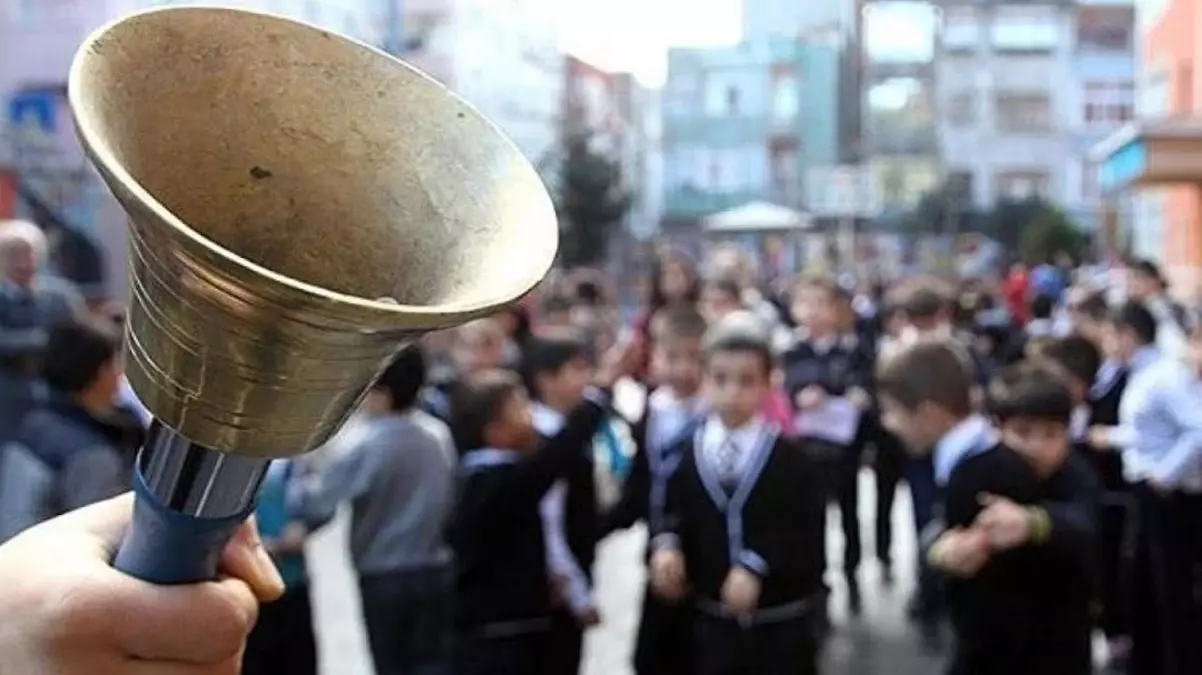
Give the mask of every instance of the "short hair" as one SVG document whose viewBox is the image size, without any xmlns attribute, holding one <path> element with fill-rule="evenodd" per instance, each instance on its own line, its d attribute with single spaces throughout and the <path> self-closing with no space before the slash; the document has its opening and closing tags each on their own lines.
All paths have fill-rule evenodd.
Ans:
<svg viewBox="0 0 1202 675">
<path fill-rule="evenodd" d="M 651 320 L 651 334 L 654 340 L 687 339 L 702 339 L 708 329 L 708 324 L 704 316 L 693 306 L 668 308 L 658 311 Z"/>
<path fill-rule="evenodd" d="M 992 416 L 1002 423 L 1017 419 L 1038 420 L 1070 426 L 1075 406 L 1071 392 L 1066 381 L 1067 373 L 1051 362 L 1024 361 L 1005 368 L 992 381 L 988 389 L 987 408 Z"/>
<path fill-rule="evenodd" d="M 917 283 L 904 293 L 900 305 L 904 313 L 912 319 L 929 319 L 950 310 L 952 305 L 949 294 L 938 284 L 934 282 Z"/>
<path fill-rule="evenodd" d="M 588 344 L 577 336 L 576 331 L 563 331 L 537 336 L 529 341 L 523 351 L 520 369 L 522 382 L 534 398 L 541 398 L 541 393 L 537 388 L 539 376 L 557 373 L 567 364 L 578 359 L 589 360 L 592 355 Z"/>
<path fill-rule="evenodd" d="M 450 429 L 456 446 L 461 453 L 487 447 L 486 428 L 500 418 L 507 403 L 522 390 L 522 385 L 516 374 L 509 371 L 497 369 L 475 374 L 461 381 L 455 389 L 451 399 Z"/>
<path fill-rule="evenodd" d="M 1086 338 L 1079 336 L 1069 336 L 1056 340 L 1050 345 L 1043 355 L 1066 371 L 1068 375 L 1078 381 L 1089 385 L 1096 377 L 1102 362 L 1102 357 L 1099 349 L 1093 342 Z"/>
<path fill-rule="evenodd" d="M 1039 294 L 1032 300 L 1031 307 L 1032 316 L 1036 319 L 1051 319 L 1055 308 L 1055 300 L 1047 294 Z"/>
<path fill-rule="evenodd" d="M 0 220 L 0 252 L 6 252 L 15 244 L 19 243 L 29 246 L 34 252 L 35 257 L 40 264 L 46 260 L 49 247 L 47 237 L 41 228 L 34 223 L 24 220 Z"/>
<path fill-rule="evenodd" d="M 977 382 L 967 357 L 957 345 L 947 340 L 921 340 L 906 347 L 882 363 L 878 373 L 878 390 L 908 410 L 915 411 L 925 403 L 933 404 L 955 415 L 969 415 L 973 409 L 974 392 Z"/>
<path fill-rule="evenodd" d="M 373 389 L 388 393 L 391 399 L 391 408 L 395 411 L 404 411 L 414 407 L 418 402 L 420 393 L 426 383 L 427 365 L 423 349 L 417 344 L 411 344 L 398 353 L 373 385 Z"/>
<path fill-rule="evenodd" d="M 1129 262 L 1129 267 L 1137 273 L 1147 277 L 1163 287 L 1167 286 L 1167 282 L 1159 265 L 1152 261 L 1147 259 L 1136 259 Z"/>
<path fill-rule="evenodd" d="M 703 360 L 707 365 L 715 354 L 744 353 L 753 355 L 762 362 L 765 374 L 771 374 L 775 362 L 770 336 L 764 327 L 760 318 L 750 312 L 742 311 L 730 314 L 710 328 L 704 337 L 703 352 Z"/>
<path fill-rule="evenodd" d="M 1092 291 L 1080 300 L 1071 304 L 1071 309 L 1095 321 L 1102 321 L 1106 319 L 1110 313 L 1110 306 L 1104 293 L 1096 291 Z"/>
<path fill-rule="evenodd" d="M 47 385 L 54 390 L 70 394 L 81 393 L 95 382 L 102 368 L 113 361 L 120 353 L 122 346 L 121 335 L 116 326 L 100 317 L 89 317 L 82 319 L 58 324 L 49 331 L 44 358 L 43 376 Z"/>
<path fill-rule="evenodd" d="M 1147 307 L 1138 302 L 1130 301 L 1112 311 L 1110 318 L 1111 324 L 1117 329 L 1132 332 L 1142 345 L 1155 343 L 1158 331 L 1157 320 Z"/>
</svg>

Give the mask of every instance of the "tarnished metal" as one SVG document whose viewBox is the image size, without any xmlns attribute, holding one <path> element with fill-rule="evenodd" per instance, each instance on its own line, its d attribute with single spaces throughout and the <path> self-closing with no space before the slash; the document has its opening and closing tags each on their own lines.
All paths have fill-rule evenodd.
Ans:
<svg viewBox="0 0 1202 675">
<path fill-rule="evenodd" d="M 294 455 L 319 445 L 336 429 L 390 356 L 407 340 L 493 312 L 531 290 L 551 266 L 557 246 L 557 223 L 552 203 L 537 173 L 513 144 L 472 107 L 420 72 L 371 47 L 315 27 L 275 16 L 230 9 L 183 7 L 142 12 L 107 25 L 83 43 L 70 70 L 69 95 L 82 145 L 129 216 L 131 297 L 127 334 L 127 373 L 133 388 L 154 416 L 189 441 L 211 449 L 267 458 Z"/>
</svg>

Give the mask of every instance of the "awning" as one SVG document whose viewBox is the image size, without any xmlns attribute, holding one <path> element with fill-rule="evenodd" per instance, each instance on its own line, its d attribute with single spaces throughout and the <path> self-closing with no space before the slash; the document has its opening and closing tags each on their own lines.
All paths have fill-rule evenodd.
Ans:
<svg viewBox="0 0 1202 675">
<path fill-rule="evenodd" d="M 1181 117 L 1129 124 L 1094 146 L 1090 152 L 1090 158 L 1098 167 L 1098 181 L 1102 191 L 1111 192 L 1137 185 L 1202 182 L 1202 118 Z"/>
<path fill-rule="evenodd" d="M 763 201 L 755 201 L 705 217 L 701 222 L 704 230 L 709 233 L 723 233 L 790 230 L 804 230 L 812 227 L 812 221 L 808 214 L 786 207 Z"/>
</svg>

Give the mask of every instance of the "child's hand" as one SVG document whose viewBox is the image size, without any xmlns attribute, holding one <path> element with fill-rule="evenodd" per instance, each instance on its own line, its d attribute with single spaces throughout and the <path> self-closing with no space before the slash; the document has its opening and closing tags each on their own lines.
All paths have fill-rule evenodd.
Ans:
<svg viewBox="0 0 1202 675">
<path fill-rule="evenodd" d="M 679 600 L 685 596 L 687 581 L 683 554 L 678 550 L 670 548 L 661 548 L 654 553 L 651 560 L 651 579 L 653 590 L 658 594 L 668 600 Z"/>
<path fill-rule="evenodd" d="M 577 622 L 580 627 L 585 629 L 597 626 L 601 623 L 601 618 L 598 610 L 594 607 L 590 606 L 576 613 L 575 617 Z"/>
<path fill-rule="evenodd" d="M 801 390 L 795 397 L 795 403 L 800 410 L 812 410 L 823 405 L 826 399 L 826 391 L 817 385 L 810 385 Z"/>
<path fill-rule="evenodd" d="M 641 343 L 636 339 L 631 337 L 620 340 L 603 354 L 596 372 L 595 381 L 596 386 L 606 389 L 610 389 L 622 378 L 631 373 L 637 364 L 641 353 Z"/>
<path fill-rule="evenodd" d="M 1006 498 L 986 493 L 979 496 L 979 502 L 986 508 L 978 514 L 973 527 L 982 529 L 987 535 L 989 544 L 992 549 L 1001 551 L 1008 550 L 1024 545 L 1030 540 L 1032 531 L 1031 512 L 1025 507 L 1021 506 Z"/>
<path fill-rule="evenodd" d="M 985 532 L 976 528 L 965 529 L 961 528 L 953 528 L 940 536 L 931 549 L 931 562 L 939 568 L 951 574 L 964 578 L 971 578 L 989 561 L 989 539 Z"/>
<path fill-rule="evenodd" d="M 757 607 L 761 590 L 761 582 L 758 576 L 741 566 L 733 566 L 728 574 L 721 590 L 722 601 L 728 610 L 737 615 L 744 615 L 750 613 Z"/>
<path fill-rule="evenodd" d="M 1110 438 L 1111 427 L 1101 426 L 1095 426 L 1090 428 L 1087 435 L 1088 444 L 1094 451 L 1108 451 L 1112 449 Z"/>
<path fill-rule="evenodd" d="M 847 395 L 848 400 L 854 405 L 861 410 L 865 410 L 871 407 L 872 401 L 871 396 L 863 389 L 859 387 L 853 387 L 848 390 Z"/>
</svg>

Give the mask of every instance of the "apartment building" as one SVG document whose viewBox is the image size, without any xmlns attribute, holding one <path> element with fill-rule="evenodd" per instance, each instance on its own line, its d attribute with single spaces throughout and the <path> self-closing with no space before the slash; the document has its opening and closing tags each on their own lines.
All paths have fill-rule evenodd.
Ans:
<svg viewBox="0 0 1202 675">
<path fill-rule="evenodd" d="M 969 187 L 975 207 L 985 208 L 998 200 L 1037 194 L 1058 204 L 1087 226 L 1094 224 L 1099 213 L 1088 149 L 1095 140 L 1130 120 L 1134 113 L 1134 59 L 1133 14 L 1130 2 L 1074 0 L 1056 0 L 1035 5 L 1015 2 L 969 2 L 944 0 L 935 64 L 939 143 L 946 179 Z"/>
</svg>

